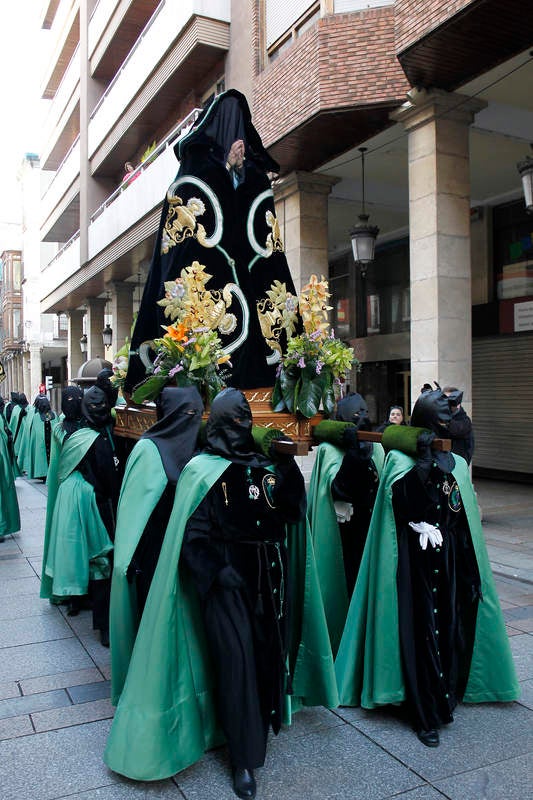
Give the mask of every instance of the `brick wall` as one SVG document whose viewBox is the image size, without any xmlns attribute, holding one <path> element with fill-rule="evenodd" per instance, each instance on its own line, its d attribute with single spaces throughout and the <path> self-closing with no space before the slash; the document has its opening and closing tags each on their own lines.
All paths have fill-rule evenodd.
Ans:
<svg viewBox="0 0 533 800">
<path fill-rule="evenodd" d="M 463 9 L 478 2 L 478 0 L 423 0 L 396 0 L 394 7 L 395 17 L 395 27 L 396 49 L 397 53 L 401 53 L 411 45 L 421 39 L 434 29 Z"/>
<path fill-rule="evenodd" d="M 403 101 L 410 86 L 396 57 L 394 25 L 394 6 L 390 6 L 346 14 L 339 14 L 323 17 L 272 64 L 259 74 L 254 82 L 253 104 L 254 122 L 266 146 L 281 138 L 320 111 Z"/>
</svg>

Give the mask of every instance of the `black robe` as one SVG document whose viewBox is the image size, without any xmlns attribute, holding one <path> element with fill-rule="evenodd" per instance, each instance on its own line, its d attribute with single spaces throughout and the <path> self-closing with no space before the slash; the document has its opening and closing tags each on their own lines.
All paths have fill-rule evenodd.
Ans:
<svg viewBox="0 0 533 800">
<path fill-rule="evenodd" d="M 114 540 L 116 513 L 120 488 L 120 481 L 114 459 L 114 448 L 110 432 L 103 428 L 77 467 L 83 477 L 94 489 L 96 502 L 100 516 L 111 540 Z M 93 614 L 93 628 L 107 632 L 109 628 L 109 609 L 111 582 L 111 578 L 96 580 L 91 580 L 89 584 L 89 595 L 91 599 Z M 112 552 L 108 555 L 112 562 Z"/>
<path fill-rule="evenodd" d="M 257 301 L 264 299 L 274 280 L 285 283 L 288 291 L 295 293 L 275 218 L 273 195 L 267 171 L 278 171 L 278 165 L 268 156 L 251 122 L 248 105 L 243 95 L 235 90 L 229 90 L 215 99 L 213 105 L 202 114 L 189 135 L 174 148 L 180 160 L 179 171 L 165 198 L 151 265 L 132 339 L 126 387 L 128 392 L 145 377 L 146 361 L 150 356 L 146 343 L 162 335 L 161 326 L 170 322 L 157 302 L 165 296 L 164 282 L 178 278 L 182 269 L 198 261 L 212 277 L 205 287 L 212 292 L 229 288 L 232 299 L 226 313 L 234 315 L 235 328 L 227 333 L 219 330 L 222 345 L 231 356 L 232 370 L 228 384 L 243 389 L 274 385 L 277 353 L 268 345 L 261 326 L 268 328 L 268 307 L 258 311 Z M 231 144 L 239 138 L 245 141 L 246 157 L 235 187 L 233 174 L 225 166 Z"/>
<path fill-rule="evenodd" d="M 398 538 L 398 568 L 397 577 L 400 639 L 409 714 L 416 730 L 435 729 L 453 720 L 453 712 L 458 700 L 463 697 L 471 659 L 480 587 L 480 577 L 470 533 L 459 490 L 453 475 L 444 473 L 434 464 L 428 479 L 423 484 L 415 467 L 393 484 L 392 499 Z M 407 525 L 411 522 L 425 521 L 439 528 L 443 537 L 443 545 L 422 550 L 417 533 Z"/>
<path fill-rule="evenodd" d="M 347 585 L 348 597 L 352 595 L 360 565 L 379 483 L 379 475 L 372 459 L 372 445 L 365 448 L 350 448 L 345 454 L 338 472 L 332 483 L 331 489 L 333 500 L 341 500 L 352 504 L 354 512 L 350 520 L 339 524 L 343 553 L 343 559 Z"/>
<path fill-rule="evenodd" d="M 271 725 L 276 734 L 280 729 L 285 685 L 289 604 L 285 523 L 299 521 L 305 513 L 305 490 L 301 473 L 292 459 L 286 464 L 277 465 L 275 474 L 263 467 L 233 463 L 215 483 L 188 522 L 183 543 L 182 556 L 203 599 L 204 618 L 207 636 L 217 676 L 217 700 L 221 724 L 227 739 L 233 766 L 252 769 L 264 764 L 268 729 Z"/>
</svg>

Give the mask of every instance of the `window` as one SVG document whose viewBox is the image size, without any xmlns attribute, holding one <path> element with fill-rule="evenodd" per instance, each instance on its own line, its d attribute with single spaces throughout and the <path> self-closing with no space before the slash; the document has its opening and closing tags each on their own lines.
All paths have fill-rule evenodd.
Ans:
<svg viewBox="0 0 533 800">
<path fill-rule="evenodd" d="M 311 3 L 307 0 L 298 0 L 288 3 L 283 0 L 266 0 L 266 44 L 269 61 L 272 62 L 290 47 L 294 41 L 313 25 L 320 17 L 320 2 Z"/>
</svg>

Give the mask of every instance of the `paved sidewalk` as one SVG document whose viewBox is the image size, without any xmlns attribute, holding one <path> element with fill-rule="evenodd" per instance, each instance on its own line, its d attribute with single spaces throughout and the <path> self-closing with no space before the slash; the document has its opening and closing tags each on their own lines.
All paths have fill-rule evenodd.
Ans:
<svg viewBox="0 0 533 800">
<path fill-rule="evenodd" d="M 257 771 L 259 800 L 434 800 L 523 800 L 533 796 L 533 487 L 479 480 L 475 484 L 483 514 L 483 525 L 522 689 L 520 703 L 459 706 L 454 724 L 443 729 L 439 749 L 425 748 L 408 728 L 389 713 L 346 708 L 330 711 L 317 707 L 297 714 L 293 725 L 271 741 L 265 769 Z M 23 532 L 0 543 L 0 797 L 4 800 L 129 800 L 133 799 L 236 800 L 229 783 L 224 748 L 208 753 L 200 762 L 168 781 L 144 785 L 122 779 L 107 769 L 101 759 L 113 711 L 109 701 L 109 651 L 103 648 L 92 630 L 89 611 L 70 619 L 62 609 L 38 598 L 47 488 L 37 481 L 16 480 Z"/>
</svg>

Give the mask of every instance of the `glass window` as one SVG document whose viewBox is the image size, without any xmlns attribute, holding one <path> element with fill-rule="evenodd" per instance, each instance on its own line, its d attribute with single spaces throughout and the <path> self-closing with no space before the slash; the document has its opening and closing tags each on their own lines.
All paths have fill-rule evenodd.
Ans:
<svg viewBox="0 0 533 800">
<path fill-rule="evenodd" d="M 494 269 L 496 285 L 496 295 L 498 300 L 510 299 L 520 297 L 533 296 L 533 221 L 526 211 L 522 200 L 494 208 L 493 217 L 494 243 Z"/>
<path fill-rule="evenodd" d="M 20 259 L 13 259 L 12 264 L 13 286 L 14 291 L 20 291 L 21 287 L 21 277 L 22 279 L 21 270 L 21 263 Z"/>
</svg>

